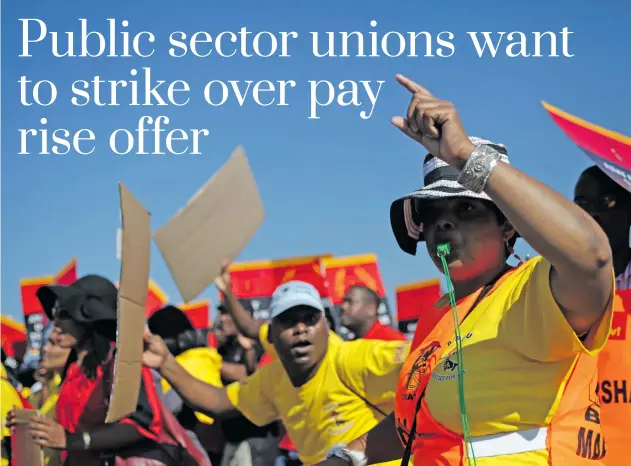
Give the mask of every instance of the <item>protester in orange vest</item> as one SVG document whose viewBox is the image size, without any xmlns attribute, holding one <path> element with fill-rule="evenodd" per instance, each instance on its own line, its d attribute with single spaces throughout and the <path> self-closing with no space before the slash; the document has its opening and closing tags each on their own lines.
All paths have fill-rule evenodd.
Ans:
<svg viewBox="0 0 631 466">
<path fill-rule="evenodd" d="M 601 421 L 607 447 L 607 453 L 604 459 L 606 464 L 612 466 L 631 464 L 631 306 L 621 298 L 623 294 L 631 295 L 631 249 L 629 245 L 629 235 L 631 228 L 631 193 L 615 182 L 595 165 L 582 172 L 575 188 L 575 203 L 589 213 L 599 224 L 608 236 L 613 254 L 613 259 L 618 295 L 614 309 L 613 324 L 608 343 L 600 355 L 598 364 L 599 378 L 599 395 L 601 407 Z"/>
<path fill-rule="evenodd" d="M 343 299 L 341 306 L 341 323 L 352 332 L 356 338 L 361 338 L 379 340 L 406 340 L 406 336 L 402 333 L 391 327 L 383 324 L 379 321 L 378 310 L 381 300 L 375 291 L 363 285 L 354 285 L 348 289 Z"/>
<path fill-rule="evenodd" d="M 391 222 L 397 242 L 403 250 L 414 256 L 418 242 L 424 242 L 435 265 L 441 270 L 443 250 L 455 296 L 447 295 L 437 302 L 434 326 L 418 326 L 414 345 L 400 373 L 394 413 L 364 436 L 333 452 L 323 465 L 365 465 L 413 454 L 415 466 L 451 466 L 467 464 L 486 466 L 601 465 L 605 450 L 600 431 L 598 398 L 595 393 L 597 355 L 606 342 L 611 323 L 614 286 L 613 261 L 606 235 L 593 219 L 569 200 L 508 164 L 505 146 L 467 136 L 454 106 L 431 95 L 425 88 L 400 75 L 396 79 L 413 95 L 406 118 L 394 118 L 392 124 L 429 151 L 424 164 L 424 187 L 392 203 Z M 517 230 L 541 256 L 514 268 L 507 264 Z M 450 299 L 457 305 L 457 316 L 452 314 Z"/>
</svg>

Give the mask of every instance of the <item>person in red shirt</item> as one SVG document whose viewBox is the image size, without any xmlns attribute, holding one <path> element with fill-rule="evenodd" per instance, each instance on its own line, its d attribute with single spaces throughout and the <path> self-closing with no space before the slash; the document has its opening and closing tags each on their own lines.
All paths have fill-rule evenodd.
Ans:
<svg viewBox="0 0 631 466">
<path fill-rule="evenodd" d="M 33 417 L 28 427 L 35 444 L 60 451 L 65 466 L 100 466 L 104 464 L 127 464 L 128 460 L 144 464 L 172 466 L 183 464 L 196 464 L 210 466 L 210 462 L 187 438 L 184 430 L 162 405 L 157 393 L 151 370 L 143 366 L 141 374 L 140 388 L 136 410 L 117 422 L 105 423 L 108 404 L 114 381 L 116 322 L 118 311 L 118 290 L 112 282 L 99 275 L 87 275 L 66 286 L 59 285 L 43 286 L 37 292 L 37 296 L 49 320 L 54 322 L 58 346 L 70 350 L 56 406 L 55 420 L 41 416 Z M 15 427 L 15 412 L 11 411 L 7 418 L 7 427 Z"/>
<path fill-rule="evenodd" d="M 389 326 L 384 325 L 379 321 L 378 314 L 378 310 L 381 300 L 377 294 L 371 289 L 362 285 L 354 285 L 348 289 L 341 305 L 341 321 L 342 325 L 350 330 L 354 334 L 356 338 L 361 338 L 375 340 L 388 340 L 386 341 L 399 340 L 403 341 L 407 339 L 404 334 Z"/>
</svg>

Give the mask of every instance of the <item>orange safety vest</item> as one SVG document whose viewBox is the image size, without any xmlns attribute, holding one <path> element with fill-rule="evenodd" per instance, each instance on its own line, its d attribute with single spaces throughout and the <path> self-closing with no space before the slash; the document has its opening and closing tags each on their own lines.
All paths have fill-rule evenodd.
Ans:
<svg viewBox="0 0 631 466">
<path fill-rule="evenodd" d="M 600 466 L 607 450 L 601 432 L 599 403 L 595 391 L 597 372 L 597 357 L 582 353 L 577 355 L 566 379 L 566 385 L 558 408 L 551 421 L 550 426 L 503 434 L 490 435 L 472 438 L 475 458 L 514 454 L 544 449 L 548 449 L 551 465 Z M 410 452 L 414 457 L 414 466 L 461 466 L 466 464 L 466 448 L 462 436 L 446 429 L 433 418 L 424 399 L 424 393 L 436 363 L 448 342 L 453 339 L 454 327 L 450 306 L 435 310 L 443 315 L 433 328 L 420 330 L 426 334 L 414 339 L 421 343 L 412 350 L 402 368 L 395 400 L 395 416 L 397 432 L 403 444 L 412 448 Z M 457 303 L 459 325 L 482 297 L 483 288 Z M 508 272 L 493 285 L 486 296 L 494 292 L 512 272 Z M 413 430 L 414 434 L 410 445 L 410 434 Z"/>
<path fill-rule="evenodd" d="M 598 390 L 601 406 L 602 427 L 607 444 L 607 454 L 604 461 L 607 466 L 631 465 L 631 290 L 618 290 L 614 303 L 614 312 L 611 331 L 607 344 L 599 355 L 598 366 L 599 377 Z"/>
</svg>

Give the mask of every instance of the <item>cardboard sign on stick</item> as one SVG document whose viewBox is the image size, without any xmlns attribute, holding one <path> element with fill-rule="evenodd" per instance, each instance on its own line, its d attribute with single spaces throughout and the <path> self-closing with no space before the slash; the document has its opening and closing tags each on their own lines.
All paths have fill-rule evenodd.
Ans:
<svg viewBox="0 0 631 466">
<path fill-rule="evenodd" d="M 143 336 L 145 325 L 145 307 L 148 291 L 150 260 L 151 230 L 149 213 L 123 184 L 119 183 L 120 202 L 122 221 L 122 252 L 117 325 L 116 356 L 112 390 L 106 419 L 107 423 L 117 421 L 136 410 L 140 391 L 143 347 Z"/>
<path fill-rule="evenodd" d="M 16 409 L 16 424 L 15 431 L 11 437 L 12 464 L 23 466 L 44 466 L 44 456 L 42 448 L 33 441 L 33 438 L 28 429 L 28 425 L 32 417 L 38 416 L 38 411 L 30 409 Z"/>
<path fill-rule="evenodd" d="M 264 218 L 264 211 L 257 187 L 243 148 L 239 146 L 233 152 L 230 158 L 203 186 L 176 215 L 154 233 L 154 239 L 185 302 L 189 302 L 194 299 L 212 283 L 218 275 L 224 259 L 233 260 L 240 254 L 259 228 Z"/>
</svg>

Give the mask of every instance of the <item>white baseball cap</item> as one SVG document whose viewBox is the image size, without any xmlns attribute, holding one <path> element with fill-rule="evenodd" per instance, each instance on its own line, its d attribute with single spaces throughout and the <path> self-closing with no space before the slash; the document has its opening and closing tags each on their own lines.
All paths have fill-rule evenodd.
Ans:
<svg viewBox="0 0 631 466">
<path fill-rule="evenodd" d="M 325 312 L 320 295 L 315 287 L 308 283 L 301 281 L 289 281 L 277 287 L 272 296 L 270 307 L 270 319 L 273 319 L 286 311 L 297 306 L 307 306 L 318 310 L 323 313 Z"/>
</svg>

